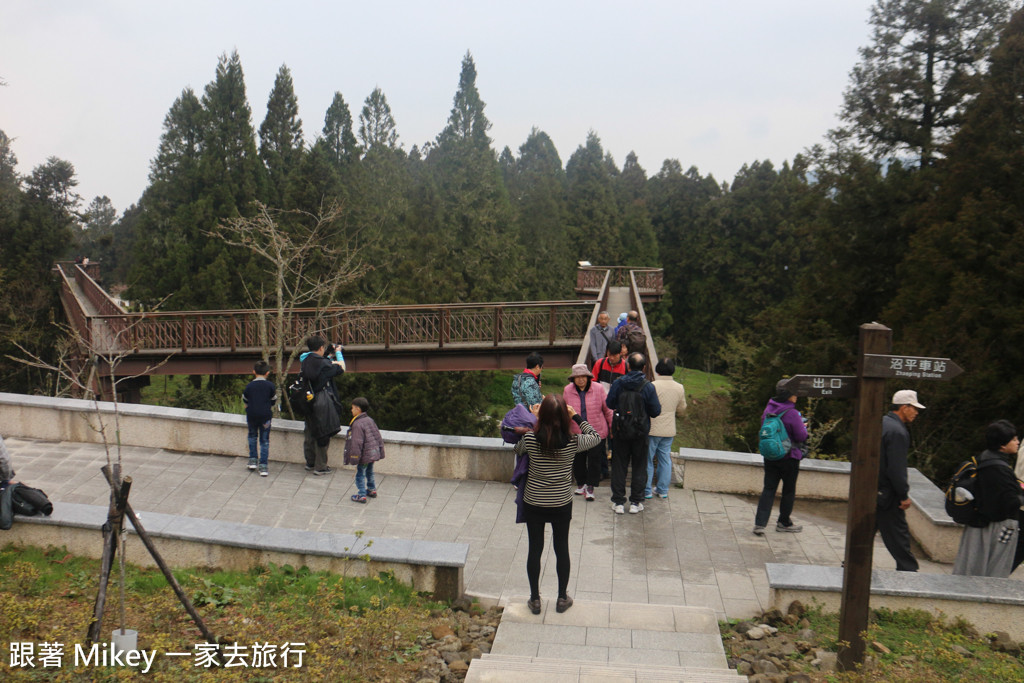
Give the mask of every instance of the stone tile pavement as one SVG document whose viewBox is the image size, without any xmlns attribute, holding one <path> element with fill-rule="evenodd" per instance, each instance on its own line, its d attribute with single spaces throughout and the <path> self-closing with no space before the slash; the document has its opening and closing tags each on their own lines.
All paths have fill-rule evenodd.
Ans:
<svg viewBox="0 0 1024 683">
<path fill-rule="evenodd" d="M 524 601 L 529 592 L 525 569 L 527 542 L 524 525 L 515 525 L 514 491 L 509 485 L 495 482 L 459 481 L 378 475 L 379 497 L 362 506 L 348 499 L 354 491 L 354 468 L 338 468 L 334 474 L 320 478 L 304 471 L 302 465 L 270 462 L 270 476 L 264 479 L 246 469 L 246 459 L 148 448 L 122 447 L 123 472 L 132 477 L 131 504 L 143 517 L 149 511 L 288 528 L 467 543 L 470 547 L 465 576 L 467 593 L 504 604 Z M 668 500 L 647 500 L 647 510 L 637 515 L 613 515 L 607 486 L 602 486 L 594 503 L 576 497 L 570 539 L 572 570 L 569 591 L 579 605 L 588 601 L 700 606 L 712 608 L 718 617 L 744 618 L 768 607 L 769 590 L 764 565 L 769 562 L 840 565 L 844 551 L 845 504 L 797 501 L 794 518 L 805 526 L 802 534 L 777 533 L 771 525 L 763 538 L 751 534 L 756 500 L 742 496 L 673 489 Z M 52 501 L 107 505 L 109 493 L 99 468 L 107 458 L 102 445 L 7 438 L 19 480 L 46 490 Z M 556 594 L 555 562 L 549 545 L 543 561 L 541 592 L 545 598 Z M 877 538 L 874 555 L 876 568 L 894 569 L 894 563 Z M 922 560 L 922 572 L 949 573 L 951 567 Z M 340 461 L 340 452 L 334 451 L 330 462 Z"/>
</svg>

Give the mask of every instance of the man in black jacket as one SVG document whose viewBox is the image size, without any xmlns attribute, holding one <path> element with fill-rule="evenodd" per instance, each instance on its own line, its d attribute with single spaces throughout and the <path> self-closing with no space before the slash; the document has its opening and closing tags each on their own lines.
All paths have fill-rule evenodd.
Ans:
<svg viewBox="0 0 1024 683">
<path fill-rule="evenodd" d="M 891 411 L 883 417 L 876 516 L 876 526 L 887 549 L 896 561 L 898 571 L 918 571 L 918 563 L 911 550 L 909 529 L 904 511 L 910 506 L 907 470 L 907 456 L 910 445 L 910 434 L 907 425 L 915 419 L 924 406 L 919 403 L 916 392 L 911 390 L 899 390 L 893 395 Z"/>
<path fill-rule="evenodd" d="M 344 372 L 344 360 L 331 360 L 324 357 L 327 347 L 327 340 L 315 334 L 306 340 L 309 351 L 302 356 L 301 367 L 301 374 L 309 383 L 314 395 L 325 389 L 334 395 L 334 388 L 332 378 Z M 304 436 L 305 471 L 312 471 L 314 475 L 324 475 L 332 472 L 327 463 L 327 449 L 330 441 L 321 446 L 316 435 L 317 428 L 315 412 L 305 417 Z"/>
</svg>

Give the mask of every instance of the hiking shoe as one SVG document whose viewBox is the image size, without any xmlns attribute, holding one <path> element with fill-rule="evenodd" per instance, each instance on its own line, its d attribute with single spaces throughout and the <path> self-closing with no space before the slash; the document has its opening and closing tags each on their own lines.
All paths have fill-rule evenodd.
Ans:
<svg viewBox="0 0 1024 683">
<path fill-rule="evenodd" d="M 760 536 L 763 536 L 765 533 L 765 526 L 755 525 L 753 529 L 753 534 Z"/>
<path fill-rule="evenodd" d="M 253 471 L 257 469 L 257 460 L 251 459 L 248 462 L 248 467 L 247 465 L 248 470 Z"/>
<path fill-rule="evenodd" d="M 541 613 L 541 601 L 539 597 L 537 598 L 528 600 L 527 605 L 530 610 L 532 614 L 537 615 Z"/>
<path fill-rule="evenodd" d="M 787 526 L 777 522 L 776 529 L 777 532 L 783 532 L 798 533 L 802 531 L 802 525 L 797 525 L 792 523 Z"/>
<path fill-rule="evenodd" d="M 556 612 L 562 613 L 569 609 L 573 604 L 573 599 L 569 596 L 557 598 L 556 605 Z"/>
<path fill-rule="evenodd" d="M 261 465 L 263 466 L 259 466 L 259 475 L 262 477 L 267 477 L 268 475 L 268 469 L 266 465 Z"/>
<path fill-rule="evenodd" d="M 333 471 L 329 466 L 321 470 L 313 470 L 313 474 L 317 476 L 325 475 L 333 473 Z"/>
<path fill-rule="evenodd" d="M 585 499 L 588 503 L 595 500 L 594 490 L 592 486 L 588 486 L 585 492 Z"/>
<path fill-rule="evenodd" d="M 661 499 L 668 499 L 668 494 L 666 493 L 659 493 L 658 496 Z"/>
<path fill-rule="evenodd" d="M 351 495 L 351 500 L 358 503 L 365 504 L 367 503 L 367 497 L 362 495 L 356 494 Z"/>
<path fill-rule="evenodd" d="M 644 497 L 647 500 L 649 500 L 653 498 L 653 494 L 645 494 Z"/>
<path fill-rule="evenodd" d="M 585 495 L 587 488 L 585 485 L 582 485 L 575 489 L 574 494 L 577 495 Z"/>
<path fill-rule="evenodd" d="M 636 514 L 644 510 L 644 505 L 641 503 L 635 503 L 631 504 L 629 510 L 630 514 Z"/>
<path fill-rule="evenodd" d="M 370 498 L 376 498 L 377 496 L 377 490 L 375 489 L 369 489 L 367 492 L 367 496 Z"/>
<path fill-rule="evenodd" d="M 314 471 L 314 467 L 309 465 L 305 465 L 304 467 L 305 471 L 310 472 Z"/>
<path fill-rule="evenodd" d="M 625 510 L 624 509 L 624 505 L 621 504 L 617 505 L 613 504 L 612 508 L 615 514 L 624 514 Z"/>
</svg>

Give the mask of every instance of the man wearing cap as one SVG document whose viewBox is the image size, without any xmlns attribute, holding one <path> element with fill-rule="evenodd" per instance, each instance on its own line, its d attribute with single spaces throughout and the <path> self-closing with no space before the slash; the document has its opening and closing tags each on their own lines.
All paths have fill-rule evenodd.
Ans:
<svg viewBox="0 0 1024 683">
<path fill-rule="evenodd" d="M 910 445 L 910 434 L 907 425 L 915 419 L 924 406 L 919 403 L 916 392 L 912 390 L 899 390 L 893 395 L 891 411 L 883 417 L 879 472 L 876 525 L 886 547 L 895 560 L 897 571 L 918 571 L 918 563 L 911 551 L 909 530 L 906 519 L 905 510 L 910 506 L 907 470 L 907 455 Z"/>
</svg>

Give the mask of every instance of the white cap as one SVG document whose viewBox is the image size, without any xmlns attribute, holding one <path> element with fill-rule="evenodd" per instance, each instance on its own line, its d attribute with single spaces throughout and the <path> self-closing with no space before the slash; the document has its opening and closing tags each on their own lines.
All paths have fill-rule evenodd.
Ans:
<svg viewBox="0 0 1024 683">
<path fill-rule="evenodd" d="M 910 390 L 900 390 L 895 392 L 891 400 L 892 405 L 910 405 L 920 409 L 925 409 L 925 406 L 919 403 L 916 391 Z"/>
</svg>

